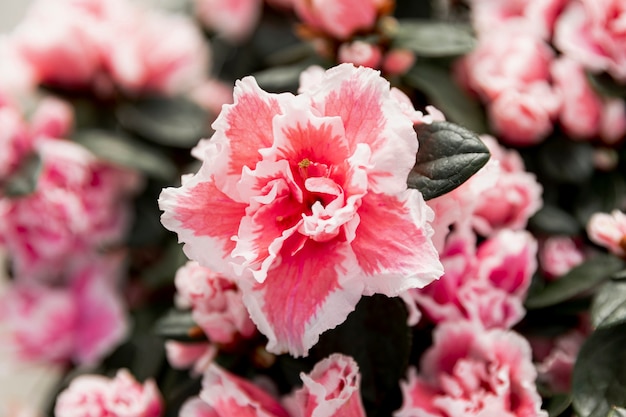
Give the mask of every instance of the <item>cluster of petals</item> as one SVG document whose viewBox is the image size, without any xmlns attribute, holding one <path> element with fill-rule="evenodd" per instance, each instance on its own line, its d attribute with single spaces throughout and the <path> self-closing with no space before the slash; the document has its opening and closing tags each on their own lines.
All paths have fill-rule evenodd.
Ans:
<svg viewBox="0 0 626 417">
<path fill-rule="evenodd" d="M 576 0 L 570 2 L 556 24 L 554 42 L 562 52 L 593 72 L 607 72 L 620 82 L 626 82 L 626 33 L 624 29 L 624 21 L 626 17 L 626 4 L 620 0 Z"/>
<path fill-rule="evenodd" d="M 340 45 L 337 54 L 337 60 L 341 63 L 351 63 L 357 66 L 364 66 L 376 69 L 382 69 L 383 73 L 390 76 L 401 75 L 408 71 L 415 62 L 416 58 L 412 51 L 405 49 L 392 49 L 383 53 L 383 48 L 379 45 L 359 40 L 353 40 L 355 41 L 345 42 Z"/>
<path fill-rule="evenodd" d="M 598 212 L 592 215 L 587 225 L 587 233 L 590 239 L 595 243 L 606 248 L 617 256 L 626 256 L 626 215 L 623 211 L 617 210 L 613 210 L 610 214 Z"/>
<path fill-rule="evenodd" d="M 471 0 L 470 3 L 472 10 L 472 19 L 473 25 L 479 34 L 488 32 L 505 26 L 514 22 L 531 22 L 529 29 L 534 31 L 542 38 L 549 38 L 553 31 L 556 20 L 558 16 L 569 0 Z"/>
<path fill-rule="evenodd" d="M 293 0 L 293 4 L 294 10 L 299 18 L 307 25 L 313 29 L 340 40 L 346 40 L 359 31 L 366 31 L 374 27 L 380 14 L 389 8 L 389 0 Z"/>
<path fill-rule="evenodd" d="M 203 387 L 198 397 L 188 400 L 181 409 L 180 417 L 214 417 L 242 415 L 257 417 L 341 417 L 345 416 L 364 417 L 365 413 L 360 396 L 360 376 L 358 366 L 352 358 L 339 354 L 334 354 L 316 364 L 309 374 L 301 373 L 303 386 L 292 393 L 281 402 L 259 387 L 220 368 L 216 365 L 211 365 L 204 374 Z"/>
<path fill-rule="evenodd" d="M 556 279 L 567 273 L 573 268 L 582 263 L 585 259 L 585 255 L 579 244 L 572 238 L 565 236 L 553 236 L 544 240 L 541 244 L 539 255 L 539 261 L 544 277 L 548 279 Z"/>
<path fill-rule="evenodd" d="M 10 175 L 16 171 L 23 160 L 33 149 L 33 141 L 29 131 L 28 127 L 19 110 L 8 102 L 3 102 L 0 96 L 0 126 L 3 126 L 0 130 L 0 184 L 6 180 Z"/>
<path fill-rule="evenodd" d="M 247 40 L 256 27 L 262 13 L 263 1 L 259 0 L 195 0 L 195 14 L 199 18 L 203 25 L 212 30 L 231 42 L 238 43 Z"/>
<path fill-rule="evenodd" d="M 236 83 L 234 104 L 225 107 L 213 126 L 216 132 L 210 140 L 202 141 L 192 152 L 204 162 L 197 174 L 183 177 L 182 187 L 165 189 L 159 199 L 164 227 L 178 233 L 186 254 L 201 265 L 236 281 L 252 319 L 269 340 L 268 350 L 278 353 L 288 351 L 295 355 L 305 355 L 321 333 L 342 323 L 362 296 L 377 293 L 394 296 L 412 288 L 424 287 L 444 272 L 430 238 L 433 213 L 418 190 L 407 190 L 406 179 L 414 164 L 418 144 L 412 122 L 391 94 L 389 84 L 375 70 L 344 64 L 326 71 L 316 85 L 310 85 L 298 95 L 268 93 L 260 89 L 251 76 Z"/>
<path fill-rule="evenodd" d="M 547 354 L 536 366 L 538 374 L 538 382 L 545 384 L 551 391 L 562 393 L 570 392 L 574 365 L 579 351 L 587 336 L 586 332 L 579 329 L 574 329 L 558 337 L 552 341 L 552 346 Z M 531 346 L 534 346 L 531 341 Z"/>
<path fill-rule="evenodd" d="M 603 98 L 593 90 L 584 71 L 583 65 L 568 56 L 563 56 L 552 63 L 551 73 L 555 87 L 562 98 L 562 102 L 558 116 L 560 124 L 566 133 L 574 139 L 586 139 L 600 136 L 605 143 L 613 143 L 623 137 L 626 132 L 626 106 L 622 100 L 615 98 Z"/>
<path fill-rule="evenodd" d="M 156 92 L 173 93 L 189 87 L 201 81 L 206 73 L 208 53 L 200 31 L 191 21 L 184 17 L 141 8 L 125 0 L 111 0 L 103 2 L 98 0 L 39 0 L 33 4 L 26 17 L 13 33 L 13 40 L 18 51 L 33 68 L 36 79 L 41 83 L 73 88 L 91 87 L 101 94 L 108 94 L 113 87 L 129 93 Z M 164 38 L 164 31 L 170 34 Z"/>
<path fill-rule="evenodd" d="M 64 286 L 51 287 L 33 282 L 16 282 L 3 293 L 0 311 L 0 319 L 8 331 L 9 339 L 4 342 L 15 352 L 20 359 L 31 362 L 51 362 L 66 363 L 71 361 L 77 364 L 94 364 L 107 354 L 126 336 L 127 326 L 125 308 L 115 286 L 119 279 L 121 267 L 121 258 L 117 256 L 112 257 L 86 258 L 68 267 L 64 278 L 69 283 Z"/>
<path fill-rule="evenodd" d="M 127 369 L 120 369 L 113 379 L 102 376 L 89 374 L 80 376 L 73 379 L 68 388 L 58 396 L 54 412 L 56 417 L 93 416 L 122 417 L 160 417 L 164 409 L 162 398 L 157 386 L 151 379 L 140 384 Z"/>
<path fill-rule="evenodd" d="M 0 238 L 11 256 L 16 276 L 33 278 L 50 277 L 61 271 L 76 254 L 88 252 L 107 244 L 119 242 L 126 233 L 130 213 L 129 202 L 130 195 L 138 189 L 140 182 L 136 174 L 101 161 L 80 145 L 64 140 L 41 137 L 36 141 L 35 150 L 42 160 L 36 191 L 23 197 L 0 199 Z"/>
<path fill-rule="evenodd" d="M 446 273 L 439 280 L 422 289 L 409 291 L 411 295 L 426 317 L 436 323 L 464 320 L 468 320 L 487 328 L 510 328 L 522 319 L 525 313 L 523 303 L 534 272 L 536 268 L 537 243 L 530 233 L 505 229 L 491 236 L 476 248 L 475 237 L 471 232 L 454 232 L 448 236 L 445 248 L 440 255 Z"/>
<path fill-rule="evenodd" d="M 403 403 L 402 408 L 394 413 L 394 417 L 451 417 L 464 416 L 547 417 L 547 412 L 541 410 L 541 398 L 536 390 L 535 381 L 537 374 L 531 360 L 531 350 L 527 341 L 519 335 L 511 331 L 496 329 L 487 330 L 473 323 L 461 321 L 442 324 L 435 329 L 433 345 L 424 354 L 421 359 L 419 373 L 413 367 L 409 371 L 407 381 L 402 383 Z"/>
</svg>

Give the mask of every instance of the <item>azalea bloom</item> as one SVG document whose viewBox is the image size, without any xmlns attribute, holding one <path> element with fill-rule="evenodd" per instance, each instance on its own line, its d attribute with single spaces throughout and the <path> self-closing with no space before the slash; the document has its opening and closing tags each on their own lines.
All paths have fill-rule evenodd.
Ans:
<svg viewBox="0 0 626 417">
<path fill-rule="evenodd" d="M 420 374 L 412 367 L 409 372 L 408 381 L 402 384 L 403 398 L 403 407 L 395 413 L 394 417 L 447 417 L 470 416 L 547 417 L 547 413 L 541 409 L 541 398 L 537 392 L 534 382 L 537 374 L 531 360 L 531 350 L 527 340 L 513 332 L 496 329 L 486 330 L 469 322 L 445 323 L 434 331 L 434 345 L 422 356 Z"/>
<path fill-rule="evenodd" d="M 587 225 L 587 232 L 590 239 L 595 243 L 606 248 L 611 252 L 618 256 L 624 256 L 626 253 L 626 214 L 619 210 L 613 210 L 610 214 L 606 213 L 596 213 L 592 215 Z"/>
<path fill-rule="evenodd" d="M 197 175 L 184 176 L 182 187 L 165 189 L 159 199 L 164 227 L 178 233 L 186 254 L 200 264 L 226 276 L 236 278 L 253 321 L 269 339 L 268 350 L 275 353 L 288 351 L 294 355 L 306 355 L 321 333 L 342 323 L 362 296 L 377 293 L 395 296 L 410 288 L 420 288 L 439 277 L 443 271 L 430 237 L 433 214 L 418 190 L 407 190 L 406 179 L 414 164 L 418 145 L 412 122 L 391 94 L 389 84 L 373 69 L 344 64 L 327 71 L 315 86 L 309 86 L 300 95 L 268 93 L 260 89 L 251 76 L 236 83 L 234 104 L 225 107 L 213 126 L 216 132 L 211 140 L 202 141 L 192 153 L 204 161 Z"/>
<path fill-rule="evenodd" d="M 55 417 L 96 416 L 119 417 L 158 417 L 162 414 L 163 406 L 160 393 L 154 381 L 149 380 L 141 385 L 126 369 L 122 369 L 117 372 L 115 378 L 111 379 L 98 375 L 83 375 L 74 379 L 68 388 L 59 395 L 55 408 Z"/>
</svg>

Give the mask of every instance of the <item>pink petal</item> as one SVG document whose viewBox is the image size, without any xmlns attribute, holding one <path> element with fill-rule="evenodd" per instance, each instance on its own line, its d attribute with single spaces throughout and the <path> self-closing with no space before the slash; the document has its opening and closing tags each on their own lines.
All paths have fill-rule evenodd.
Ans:
<svg viewBox="0 0 626 417">
<path fill-rule="evenodd" d="M 283 261 L 268 272 L 266 280 L 249 288 L 243 287 L 244 300 L 257 327 L 270 339 L 266 349 L 274 353 L 290 352 L 293 356 L 305 356 L 310 348 L 316 343 L 321 333 L 340 324 L 354 308 L 362 293 L 362 283 L 357 280 L 348 280 L 359 273 L 359 268 L 354 262 L 346 245 L 335 241 L 319 243 L 312 240 L 306 241 L 302 247 L 299 238 L 295 236 L 286 241 L 281 253 Z"/>
<path fill-rule="evenodd" d="M 443 274 L 443 268 L 439 260 L 439 256 L 430 239 L 432 231 L 427 222 L 433 219 L 433 212 L 425 203 L 420 193 L 415 190 L 408 190 L 402 199 L 387 195 L 370 193 L 365 196 L 359 209 L 360 222 L 356 231 L 356 237 L 351 244 L 360 266 L 366 275 L 375 277 L 367 282 L 369 293 L 379 292 L 391 296 L 396 295 L 409 288 L 422 288 Z"/>
</svg>

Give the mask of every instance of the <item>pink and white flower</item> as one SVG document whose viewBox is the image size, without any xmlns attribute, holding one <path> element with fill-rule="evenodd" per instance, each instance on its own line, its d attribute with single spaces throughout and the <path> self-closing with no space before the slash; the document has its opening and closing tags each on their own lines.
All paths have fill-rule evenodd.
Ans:
<svg viewBox="0 0 626 417">
<path fill-rule="evenodd" d="M 225 38 L 233 42 L 241 42 L 247 39 L 252 33 L 256 27 L 261 15 L 263 4 L 262 0 L 195 0 L 195 10 L 196 14 L 202 23 L 208 28 L 216 32 Z"/>
<path fill-rule="evenodd" d="M 420 290 L 411 290 L 411 294 L 419 307 L 430 320 L 438 323 L 463 319 L 475 322 L 486 328 L 510 328 L 524 317 L 523 301 L 536 268 L 537 243 L 527 231 L 512 231 L 506 229 L 495 234 L 475 249 L 475 237 L 469 232 L 455 232 L 449 236 L 445 249 L 440 256 L 446 273 L 438 281 Z"/>
<path fill-rule="evenodd" d="M 538 380 L 546 384 L 549 388 L 555 392 L 570 392 L 574 365 L 579 351 L 587 336 L 580 330 L 573 330 L 557 338 L 549 353 L 537 366 L 538 376 Z"/>
<path fill-rule="evenodd" d="M 213 125 L 216 132 L 211 140 L 202 142 L 193 154 L 203 156 L 203 164 L 198 173 L 184 178 L 182 188 L 166 188 L 159 199 L 163 224 L 178 234 L 187 255 L 202 265 L 237 281 L 244 294 L 244 301 L 256 326 L 269 338 L 268 350 L 276 353 L 288 351 L 295 355 L 305 355 L 321 333 L 343 322 L 362 296 L 377 293 L 394 296 L 410 288 L 423 287 L 441 275 L 442 268 L 430 239 L 432 214 L 418 190 L 407 190 L 406 179 L 414 164 L 417 142 L 412 123 L 390 94 L 389 84 L 371 69 L 344 64 L 327 71 L 316 88 L 309 88 L 299 95 L 265 93 L 250 76 L 237 83 L 234 104 L 226 107 Z"/>
<path fill-rule="evenodd" d="M 358 40 L 353 42 L 341 44 L 338 51 L 338 61 L 342 63 L 352 63 L 357 66 L 364 66 L 376 69 L 381 65 L 382 53 L 380 46 Z"/>
<path fill-rule="evenodd" d="M 414 367 L 410 369 L 407 382 L 402 383 L 403 403 L 401 409 L 395 412 L 394 417 L 446 417 L 469 416 L 547 417 L 547 412 L 541 410 L 541 398 L 535 388 L 536 371 L 531 361 L 531 351 L 527 341 L 516 333 L 497 329 L 487 330 L 468 322 L 445 323 L 435 329 L 433 346 L 422 356 L 419 375 Z"/>
<path fill-rule="evenodd" d="M 184 417 L 224 417 L 239 416 L 262 417 L 290 417 L 289 415 L 276 399 L 256 385 L 230 373 L 213 364 L 205 371 L 202 383 L 203 387 L 199 396 L 189 400 L 182 406 L 179 416 Z"/>
<path fill-rule="evenodd" d="M 303 382 L 303 387 L 295 391 L 285 400 L 285 404 L 292 417 L 366 417 L 360 394 L 360 375 L 358 366 L 352 358 L 341 354 L 333 354 L 315 365 L 312 371 L 308 374 L 301 373 L 301 378 Z"/>
<path fill-rule="evenodd" d="M 66 287 L 50 288 L 32 283 L 15 283 L 2 297 L 0 316 L 9 329 L 10 339 L 9 343 L 19 357 L 27 361 L 62 362 L 72 361 L 78 364 L 94 364 L 117 345 L 126 334 L 127 327 L 126 314 L 120 297 L 115 288 L 118 281 L 121 258 L 89 258 L 82 264 L 75 265 L 68 271 L 66 279 L 70 282 Z"/>
<path fill-rule="evenodd" d="M 542 244 L 539 254 L 539 261 L 545 277 L 549 279 L 557 279 L 568 272 L 573 268 L 582 263 L 585 259 L 585 255 L 581 249 L 572 238 L 564 236 L 555 236 L 547 238 Z"/>
<path fill-rule="evenodd" d="M 140 187 L 140 179 L 136 173 L 104 163 L 78 144 L 58 139 L 39 138 L 36 144 L 38 152 L 42 159 L 42 168 L 35 192 L 21 198 L 0 200 L 0 236 L 12 258 L 14 271 L 18 279 L 25 277 L 50 279 L 63 270 L 70 260 L 77 255 L 108 243 L 118 242 L 126 232 L 130 215 L 129 198 Z"/>
<path fill-rule="evenodd" d="M 213 272 L 209 269 L 201 266 L 196 262 L 191 261 L 178 270 L 175 279 L 175 283 L 179 296 L 188 302 L 192 309 L 192 316 L 196 324 L 200 326 L 211 341 L 216 343 L 227 344 L 235 341 L 237 336 L 247 338 L 255 334 L 256 328 L 251 320 L 242 300 L 242 294 L 235 283 Z"/>
<path fill-rule="evenodd" d="M 294 9 L 296 13 L 306 24 L 315 29 L 341 40 L 349 39 L 354 33 L 360 30 L 367 30 L 373 28 L 382 9 L 387 7 L 388 0 L 293 0 Z"/>
<path fill-rule="evenodd" d="M 516 150 L 503 148 L 493 137 L 484 135 L 480 137 L 490 151 L 492 160 L 499 162 L 500 170 L 494 185 L 481 193 L 472 214 L 471 221 L 475 230 L 484 236 L 488 236 L 496 231 L 505 229 L 520 230 L 526 227 L 529 218 L 542 207 L 542 187 L 533 174 L 526 171 L 522 158 Z"/>
<path fill-rule="evenodd" d="M 70 386 L 59 395 L 55 408 L 55 417 L 89 416 L 98 415 L 114 417 L 159 417 L 164 409 L 160 393 L 154 381 L 148 380 L 142 384 L 136 381 L 134 377 L 125 369 L 120 369 L 113 379 L 98 375 L 83 375 L 76 378 L 71 382 Z"/>
<path fill-rule="evenodd" d="M 594 72 L 606 71 L 619 81 L 626 82 L 626 33 L 623 22 L 626 17 L 626 4 L 620 0 L 578 0 L 571 1 L 556 23 L 554 43 L 565 55 L 577 61 L 586 68 Z"/>
<path fill-rule="evenodd" d="M 613 210 L 610 214 L 604 213 L 596 213 L 592 215 L 587 225 L 587 232 L 590 239 L 595 243 L 607 249 L 618 256 L 622 256 L 626 255 L 626 214 L 619 210 Z"/>
<path fill-rule="evenodd" d="M 20 165 L 28 154 L 32 152 L 34 148 L 32 136 L 27 125 L 18 109 L 7 103 L 2 103 L 0 98 L 0 134 L 0 183 L 7 179 Z"/>
</svg>

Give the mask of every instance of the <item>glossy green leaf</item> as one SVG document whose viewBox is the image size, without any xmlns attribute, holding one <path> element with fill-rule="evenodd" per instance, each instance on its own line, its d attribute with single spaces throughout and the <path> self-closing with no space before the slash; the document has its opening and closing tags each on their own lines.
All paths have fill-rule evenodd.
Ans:
<svg viewBox="0 0 626 417">
<path fill-rule="evenodd" d="M 595 296 L 592 303 L 591 310 L 591 317 L 594 327 L 605 327 L 626 321 L 626 282 L 622 281 L 610 281 L 605 283 Z"/>
<path fill-rule="evenodd" d="M 459 186 L 485 165 L 490 156 L 489 151 L 476 134 L 460 126 L 447 122 L 436 122 L 429 125 L 420 125 L 415 128 L 418 134 L 419 147 L 414 168 L 409 174 L 407 182 L 409 187 L 420 190 L 426 200 L 431 199 L 446 193 Z"/>
<path fill-rule="evenodd" d="M 425 94 L 433 105 L 442 111 L 450 121 L 463 126 L 478 133 L 487 133 L 486 119 L 482 108 L 478 102 L 467 95 L 453 79 L 449 68 L 439 66 L 426 62 L 418 61 L 416 65 L 404 76 L 407 84 L 417 89 Z"/>
<path fill-rule="evenodd" d="M 599 329 L 592 333 L 580 349 L 573 372 L 572 392 L 574 409 L 580 417 L 605 417 L 617 407 L 626 407 L 626 341 L 626 322 L 617 325 Z"/>
<path fill-rule="evenodd" d="M 525 303 L 526 307 L 530 309 L 541 308 L 557 304 L 586 292 L 597 286 L 602 282 L 608 279 L 615 273 L 624 268 L 624 262 L 614 256 L 603 254 L 595 257 L 572 269 L 558 280 L 548 283 L 541 291 L 529 295 Z"/>
<path fill-rule="evenodd" d="M 570 394 L 560 394 L 552 397 L 548 400 L 545 408 L 548 413 L 549 417 L 559 417 L 564 411 L 568 409 L 572 402 L 572 398 Z"/>
<path fill-rule="evenodd" d="M 155 148 L 149 146 L 129 137 L 107 131 L 93 129 L 95 130 L 83 130 L 76 133 L 73 138 L 78 143 L 82 145 L 99 157 L 107 161 L 129 168 L 137 170 L 155 178 L 169 181 L 176 177 L 177 173 L 176 168 L 163 152 Z"/>
<path fill-rule="evenodd" d="M 306 63 L 299 63 L 290 65 L 270 68 L 253 74 L 259 86 L 266 91 L 275 92 L 281 92 L 290 91 L 294 92 L 298 89 L 299 83 L 299 79 L 301 72 L 305 70 L 310 64 Z"/>
<path fill-rule="evenodd" d="M 190 148 L 196 145 L 200 139 L 209 136 L 209 126 L 210 120 L 206 112 L 196 104 L 184 98 L 173 98 L 155 97 L 133 102 L 129 102 L 119 106 L 116 112 L 116 116 L 119 123 L 124 129 L 145 139 L 162 145 L 185 148 Z"/>
<path fill-rule="evenodd" d="M 25 196 L 34 192 L 37 186 L 38 179 L 42 169 L 42 162 L 40 157 L 37 153 L 32 153 L 25 158 L 21 163 L 16 172 L 9 176 L 4 182 L 0 183 L 1 195 L 10 198 Z"/>
<path fill-rule="evenodd" d="M 454 22 L 449 22 L 425 20 L 402 20 L 398 22 L 398 27 L 392 43 L 394 47 L 412 50 L 420 57 L 438 57 L 459 56 L 469 52 L 476 46 L 476 40 L 472 33 L 471 25 Z"/>
</svg>

